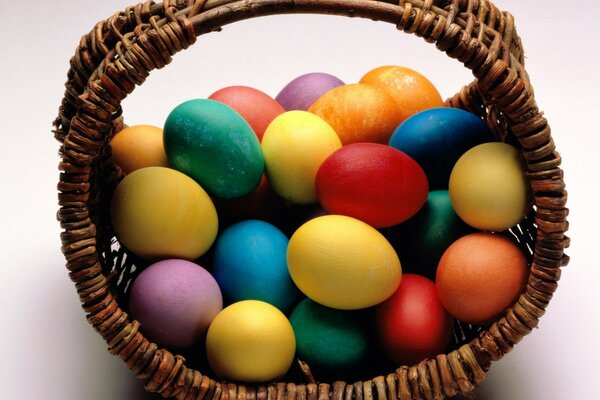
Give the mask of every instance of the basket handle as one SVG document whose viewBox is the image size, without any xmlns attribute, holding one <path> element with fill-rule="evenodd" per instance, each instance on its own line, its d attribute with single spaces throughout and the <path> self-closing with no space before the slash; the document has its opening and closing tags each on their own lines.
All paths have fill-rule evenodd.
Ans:
<svg viewBox="0 0 600 400">
<path fill-rule="evenodd" d="M 399 0 L 173 0 L 157 5 L 151 1 L 128 8 L 96 26 L 90 34 L 83 37 L 68 74 L 67 90 L 54 125 L 56 137 L 62 142 L 59 190 L 59 218 L 64 231 L 61 235 L 67 265 L 90 322 L 107 341 L 111 352 L 120 356 L 140 379 L 144 380 L 148 390 L 182 398 L 201 398 L 208 392 L 217 397 L 248 393 L 254 396 L 341 398 L 340 386 L 279 384 L 258 387 L 220 383 L 186 367 L 182 358 L 147 341 L 139 331 L 139 324 L 129 319 L 110 292 L 101 264 L 95 236 L 97 228 L 92 220 L 97 197 L 92 167 L 102 162 L 102 151 L 120 116 L 121 103 L 153 70 L 167 65 L 175 53 L 193 44 L 198 35 L 219 29 L 224 25 L 247 18 L 280 13 L 319 13 L 363 17 L 393 23 L 401 30 L 421 37 L 471 69 L 476 79 L 447 102 L 451 105 L 472 110 L 515 136 L 523 150 L 535 199 L 536 242 L 528 287 L 517 303 L 506 315 L 470 343 L 450 353 L 411 367 L 403 366 L 394 373 L 365 382 L 360 392 L 386 399 L 386 392 L 401 399 L 442 397 L 471 392 L 484 377 L 491 361 L 500 358 L 537 324 L 556 287 L 560 269 L 568 260 L 562 250 L 569 244 L 566 236 L 566 198 L 559 157 L 554 148 L 548 125 L 536 105 L 523 64 L 523 51 L 510 14 L 501 12 L 487 0 Z M 352 392 L 352 385 L 344 386 L 345 393 Z"/>
<path fill-rule="evenodd" d="M 62 143 L 70 127 L 70 122 L 79 108 L 77 99 L 83 93 L 92 73 L 97 70 L 104 58 L 109 57 L 118 42 L 128 35 L 132 35 L 137 26 L 148 26 L 150 20 L 158 18 L 162 19 L 169 15 L 185 15 L 189 18 L 202 10 L 207 11 L 220 5 L 223 0 L 207 0 L 203 1 L 185 0 L 166 0 L 161 4 L 156 4 L 151 0 L 128 7 L 123 11 L 116 13 L 109 18 L 98 22 L 90 32 L 82 37 L 74 55 L 70 61 L 70 67 L 67 75 L 66 90 L 59 109 L 59 116 L 53 121 L 55 138 Z M 511 67 L 519 72 L 530 90 L 529 79 L 523 65 L 524 59 L 523 50 L 519 36 L 515 32 L 513 16 L 509 13 L 500 11 L 492 4 L 486 1 L 456 0 L 415 0 L 411 1 L 401 0 L 383 0 L 382 3 L 397 4 L 404 9 L 402 16 L 405 21 L 410 18 L 411 13 L 416 13 L 415 21 L 406 31 L 419 34 L 419 24 L 422 30 L 428 26 L 427 13 L 432 11 L 445 17 L 449 23 L 454 21 L 468 32 L 472 31 L 476 21 L 480 26 L 491 27 L 502 36 L 505 47 L 508 51 Z M 481 41 L 485 30 L 480 30 L 478 34 Z M 509 58 L 505 55 L 503 59 L 509 63 Z M 433 18 L 430 13 L 428 18 Z"/>
</svg>

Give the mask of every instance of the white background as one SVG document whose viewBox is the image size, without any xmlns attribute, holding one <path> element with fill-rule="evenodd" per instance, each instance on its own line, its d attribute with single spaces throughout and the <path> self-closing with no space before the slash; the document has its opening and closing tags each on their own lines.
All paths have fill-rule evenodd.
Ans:
<svg viewBox="0 0 600 400">
<path fill-rule="evenodd" d="M 55 214 L 57 210 L 58 148 L 50 129 L 63 94 L 69 60 L 82 34 L 90 31 L 94 24 L 131 4 L 124 0 L 83 1 L 79 0 L 42 0 L 14 1 L 2 0 L 0 31 L 0 361 L 0 399 L 152 399 L 117 357 L 110 356 L 102 339 L 88 325 L 64 266 Z M 569 2 L 554 0 L 541 1 L 497 0 L 496 5 L 513 13 L 526 50 L 527 64 L 539 105 L 550 122 L 557 147 L 562 156 L 569 194 L 571 248 L 567 252 L 573 259 L 565 270 L 555 297 L 537 328 L 491 369 L 475 398 L 488 400 L 575 399 L 600 399 L 597 383 L 600 358 L 600 311 L 597 213 L 599 158 L 600 31 L 597 19 L 600 3 L 592 0 Z M 283 85 L 296 76 L 309 71 L 331 72 L 349 83 L 358 80 L 368 69 L 388 63 L 409 66 L 428 76 L 447 98 L 472 79 L 468 71 L 422 40 L 396 31 L 392 25 L 348 18 L 317 16 L 264 17 L 225 27 L 223 32 L 202 36 L 194 47 L 176 56 L 171 66 L 156 72 L 123 104 L 127 123 L 162 124 L 170 108 L 187 99 L 207 96 L 220 87 L 233 84 L 252 85 L 274 96 Z"/>
</svg>

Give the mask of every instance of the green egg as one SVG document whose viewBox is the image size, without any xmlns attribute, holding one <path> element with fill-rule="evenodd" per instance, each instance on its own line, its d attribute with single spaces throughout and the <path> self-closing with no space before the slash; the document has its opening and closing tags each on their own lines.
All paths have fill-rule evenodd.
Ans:
<svg viewBox="0 0 600 400">
<path fill-rule="evenodd" d="M 455 212 L 450 201 L 448 190 L 436 190 L 430 192 L 424 206 L 413 218 L 393 228 L 388 231 L 388 238 L 397 252 L 402 264 L 404 272 L 420 274 L 434 280 L 438 263 L 447 247 L 459 238 L 474 230 L 461 220 Z"/>
<path fill-rule="evenodd" d="M 296 348 L 298 358 L 307 363 L 313 372 L 324 374 L 342 374 L 342 377 L 362 366 L 369 358 L 369 352 L 372 351 L 363 311 L 352 311 L 336 309 L 325 307 L 307 298 L 299 303 L 290 315 L 290 319 L 296 338 Z"/>
<path fill-rule="evenodd" d="M 216 197 L 226 199 L 241 197 L 250 194 L 259 184 L 264 171 L 264 160 L 259 142 L 250 125 L 236 111 L 224 104 L 210 99 L 195 99 L 180 104 L 168 115 L 164 128 L 164 146 L 169 161 L 173 167 L 196 180 L 207 192 Z"/>
</svg>

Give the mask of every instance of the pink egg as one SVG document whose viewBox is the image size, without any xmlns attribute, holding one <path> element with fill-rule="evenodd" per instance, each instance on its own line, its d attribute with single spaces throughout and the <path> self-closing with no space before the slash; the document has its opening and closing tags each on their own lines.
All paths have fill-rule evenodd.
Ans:
<svg viewBox="0 0 600 400">
<path fill-rule="evenodd" d="M 140 322 L 142 331 L 148 338 L 163 346 L 172 349 L 181 349 L 199 345 L 212 320 L 222 308 L 223 304 L 221 292 L 216 282 L 209 272 L 200 266 L 192 262 L 178 259 L 170 259 L 154 263 L 141 272 L 132 285 L 129 301 L 129 307 L 131 315 Z"/>
</svg>

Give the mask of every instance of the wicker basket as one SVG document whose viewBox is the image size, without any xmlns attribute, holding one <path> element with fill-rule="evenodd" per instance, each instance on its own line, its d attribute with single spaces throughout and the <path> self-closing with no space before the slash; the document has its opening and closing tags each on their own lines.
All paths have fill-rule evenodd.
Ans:
<svg viewBox="0 0 600 400">
<path fill-rule="evenodd" d="M 111 353 L 119 356 L 144 383 L 147 390 L 180 399 L 299 399 L 439 399 L 471 393 L 484 378 L 492 361 L 498 360 L 537 325 L 557 286 L 561 268 L 569 259 L 562 251 L 568 246 L 566 196 L 559 156 L 555 150 L 547 122 L 537 108 L 523 63 L 523 51 L 511 14 L 500 11 L 486 0 L 166 0 L 161 5 L 150 1 L 130 7 L 97 24 L 81 41 L 71 62 L 65 96 L 54 124 L 56 137 L 61 143 L 60 180 L 58 184 L 62 246 L 70 276 L 75 285 L 89 322 L 105 340 Z M 527 161 L 527 174 L 534 196 L 535 208 L 526 219 L 508 232 L 526 251 L 531 265 L 531 272 L 526 290 L 504 316 L 487 328 L 456 324 L 454 350 L 411 366 L 398 366 L 386 374 L 353 382 L 316 382 L 304 364 L 299 363 L 301 373 L 289 375 L 284 382 L 254 385 L 218 381 L 190 366 L 182 355 L 174 355 L 147 340 L 139 329 L 139 324 L 124 311 L 122 298 L 141 261 L 121 250 L 111 231 L 106 203 L 121 175 L 111 162 L 108 139 L 122 128 L 121 103 L 153 70 L 169 63 L 173 54 L 193 44 L 198 35 L 219 29 L 223 25 L 253 17 L 283 13 L 316 13 L 368 18 L 395 24 L 399 30 L 417 35 L 459 61 L 474 73 L 475 79 L 445 103 L 450 106 L 466 109 L 485 119 L 498 137 L 518 145 Z"/>
</svg>

